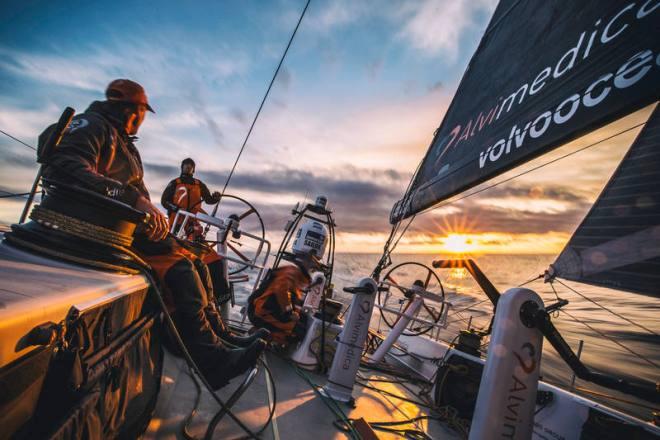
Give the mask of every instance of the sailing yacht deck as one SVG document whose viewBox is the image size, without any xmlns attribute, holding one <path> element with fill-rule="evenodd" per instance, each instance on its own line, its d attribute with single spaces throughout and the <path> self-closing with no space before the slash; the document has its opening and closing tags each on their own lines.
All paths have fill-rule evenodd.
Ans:
<svg viewBox="0 0 660 440">
<path fill-rule="evenodd" d="M 298 374 L 295 367 L 277 355 L 268 352 L 266 361 L 274 376 L 277 404 L 273 422 L 261 436 L 265 439 L 338 439 L 349 437 L 338 429 L 332 424 L 337 417 L 305 379 Z M 194 407 L 197 392 L 184 361 L 166 353 L 161 393 L 154 416 L 145 434 L 144 439 L 168 439 L 183 438 L 182 427 L 185 419 Z M 428 411 L 414 404 L 356 385 L 354 392 L 356 399 L 355 409 L 339 403 L 347 418 L 362 418 L 370 422 L 398 421 L 428 415 Z M 252 429 L 259 429 L 267 419 L 269 408 L 269 393 L 264 372 L 260 371 L 257 378 L 233 408 L 234 413 Z M 219 408 L 207 391 L 203 391 L 197 415 L 191 425 L 190 433 L 199 438 L 203 437 L 208 424 Z M 436 420 L 423 420 L 398 427 L 422 430 L 433 438 L 442 439 L 460 438 L 457 434 Z M 233 438 L 242 437 L 246 434 L 226 415 L 217 427 L 213 438 Z M 414 387 L 409 389 L 399 384 L 378 382 L 372 384 L 387 392 L 415 400 Z M 237 379 L 218 393 L 226 400 L 241 381 Z M 312 373 L 306 373 L 314 384 L 324 385 L 326 378 Z M 375 431 L 379 439 L 402 438 L 387 432 Z"/>
</svg>

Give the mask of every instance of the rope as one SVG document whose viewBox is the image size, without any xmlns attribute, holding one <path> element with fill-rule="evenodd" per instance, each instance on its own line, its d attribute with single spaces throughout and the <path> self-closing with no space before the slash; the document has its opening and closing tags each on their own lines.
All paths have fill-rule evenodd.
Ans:
<svg viewBox="0 0 660 440">
<path fill-rule="evenodd" d="M 311 378 L 302 370 L 294 364 L 291 364 L 297 374 L 307 382 L 313 390 L 323 401 L 330 410 L 332 412 L 343 422 L 346 423 L 348 430 L 346 431 L 352 439 L 361 440 L 361 435 L 355 428 L 341 408 L 334 399 L 319 391 L 319 386 L 311 380 Z"/>
<path fill-rule="evenodd" d="M 304 8 L 292 33 L 284 52 L 279 62 L 261 102 L 259 107 L 255 115 L 237 156 L 221 192 L 221 200 L 224 195 L 242 154 L 265 103 L 287 54 L 311 1 L 312 0 L 307 0 Z M 219 200 L 213 211 L 212 217 L 216 215 L 220 202 Z"/>
<path fill-rule="evenodd" d="M 625 350 L 631 354 L 643 360 L 652 366 L 656 368 L 660 368 L 660 365 L 659 365 L 624 345 L 613 338 L 608 336 L 602 332 L 596 329 L 592 326 L 585 322 L 581 321 L 563 309 L 560 309 L 560 311 L 567 315 L 575 321 L 587 327 L 602 337 L 607 339 Z"/>
<path fill-rule="evenodd" d="M 54 258 L 72 262 L 86 266 L 96 267 L 101 269 L 130 274 L 137 274 L 141 271 L 124 266 L 121 266 L 109 263 L 102 262 L 81 257 L 77 257 L 65 252 L 60 252 L 47 247 L 38 245 L 28 241 L 19 238 L 13 235 L 5 235 L 5 239 L 10 243 L 18 244 L 21 247 L 54 257 Z"/>
<path fill-rule="evenodd" d="M 642 329 L 655 336 L 660 336 L 659 334 L 641 324 L 636 323 L 629 319 L 602 305 L 596 301 L 584 295 L 558 279 L 556 279 L 557 282 L 579 296 L 588 301 L 592 303 L 600 308 L 625 321 L 641 329 Z"/>
<path fill-rule="evenodd" d="M 2 130 L 0 130 L 0 133 L 25 146 L 35 151 L 37 151 L 38 150 L 34 147 L 21 140 Z"/>
<path fill-rule="evenodd" d="M 131 246 L 133 240 L 132 236 L 125 235 L 103 227 L 99 226 L 65 215 L 37 205 L 33 209 L 30 215 L 31 219 L 43 225 L 87 240 L 106 245 L 117 246 L 124 248 Z"/>
</svg>

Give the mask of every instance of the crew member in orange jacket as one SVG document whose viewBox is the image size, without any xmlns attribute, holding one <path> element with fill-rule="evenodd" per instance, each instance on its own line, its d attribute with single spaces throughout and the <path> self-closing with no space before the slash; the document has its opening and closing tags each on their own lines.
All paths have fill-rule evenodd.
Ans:
<svg viewBox="0 0 660 440">
<path fill-rule="evenodd" d="M 193 213 L 204 212 L 202 202 L 209 204 L 214 204 L 219 202 L 221 195 L 218 191 L 211 193 L 206 185 L 200 180 L 193 177 L 196 165 L 192 158 L 186 158 L 181 163 L 181 173 L 179 177 L 171 180 L 163 192 L 161 199 L 161 203 L 168 213 L 170 226 L 174 223 L 177 211 L 182 210 Z M 211 247 L 207 247 L 201 258 L 208 268 L 212 282 L 214 291 L 218 304 L 222 305 L 231 299 L 231 291 L 222 266 L 221 258 Z M 189 220 L 186 225 L 186 235 L 189 240 L 196 241 L 203 239 L 203 226 L 195 220 Z M 181 225 L 183 219 L 179 219 L 177 227 Z"/>
<path fill-rule="evenodd" d="M 202 206 L 202 202 L 209 204 L 214 204 L 218 203 L 221 197 L 221 193 L 216 191 L 211 193 L 206 185 L 200 180 L 193 177 L 196 164 L 192 158 L 186 158 L 181 163 L 181 173 L 179 177 L 169 182 L 162 195 L 161 199 L 161 203 L 168 213 L 170 224 L 173 224 L 176 213 L 179 209 L 193 213 L 204 212 Z M 197 222 L 189 222 L 186 227 L 190 228 L 187 232 L 189 238 L 193 240 L 201 238 L 202 232 L 201 225 Z"/>
<path fill-rule="evenodd" d="M 305 315 L 301 313 L 305 292 L 311 281 L 310 271 L 319 268 L 320 258 L 324 253 L 327 236 L 327 231 L 318 221 L 310 221 L 303 225 L 297 233 L 293 246 L 293 265 L 287 265 L 271 270 L 260 286 L 248 299 L 248 316 L 250 320 L 256 327 L 269 330 L 273 341 L 280 344 L 285 344 L 297 341 L 303 338 L 306 331 Z"/>
</svg>

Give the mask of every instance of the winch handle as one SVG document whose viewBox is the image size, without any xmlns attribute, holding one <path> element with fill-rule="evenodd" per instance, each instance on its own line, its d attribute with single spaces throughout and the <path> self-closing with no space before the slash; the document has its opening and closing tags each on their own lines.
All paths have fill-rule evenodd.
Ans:
<svg viewBox="0 0 660 440">
<path fill-rule="evenodd" d="M 70 107 L 66 107 L 59 119 L 54 129 L 40 153 L 37 154 L 37 162 L 41 164 L 36 176 L 19 220 L 19 224 L 24 223 L 30 210 L 32 204 L 40 182 L 45 164 L 56 146 L 59 145 L 63 135 L 75 113 L 74 109 Z"/>
<path fill-rule="evenodd" d="M 373 288 L 370 286 L 356 286 L 354 287 L 344 287 L 343 290 L 344 292 L 354 294 L 373 294 L 374 292 Z"/>
<path fill-rule="evenodd" d="M 66 107 L 59 119 L 54 129 L 37 158 L 37 162 L 44 164 L 47 162 L 54 149 L 58 146 L 75 113 L 74 109 L 70 107 Z"/>
</svg>

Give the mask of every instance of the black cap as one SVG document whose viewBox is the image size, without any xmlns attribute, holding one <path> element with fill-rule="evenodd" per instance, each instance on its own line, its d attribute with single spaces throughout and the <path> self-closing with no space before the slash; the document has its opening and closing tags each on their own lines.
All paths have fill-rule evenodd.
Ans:
<svg viewBox="0 0 660 440">
<path fill-rule="evenodd" d="M 195 170 L 196 165 L 194 160 L 191 158 L 185 158 L 181 163 L 181 167 L 182 169 L 185 164 L 191 164 Z"/>
</svg>

